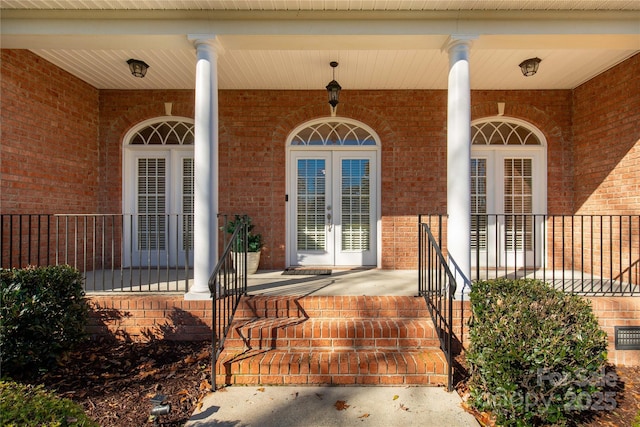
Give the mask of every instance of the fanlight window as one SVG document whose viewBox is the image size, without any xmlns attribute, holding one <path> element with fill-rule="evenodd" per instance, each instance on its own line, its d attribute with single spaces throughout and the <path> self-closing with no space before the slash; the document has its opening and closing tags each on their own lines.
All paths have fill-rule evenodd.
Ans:
<svg viewBox="0 0 640 427">
<path fill-rule="evenodd" d="M 537 135 L 528 128 L 516 123 L 497 121 L 487 121 L 489 122 L 479 123 L 472 126 L 471 135 L 473 145 L 512 146 L 538 146 L 542 145 L 540 140 Z"/>
<path fill-rule="evenodd" d="M 376 141 L 373 135 L 365 129 L 355 124 L 343 122 L 331 121 L 329 122 L 323 122 L 311 125 L 302 129 L 291 139 L 291 146 L 376 146 Z"/>
<path fill-rule="evenodd" d="M 194 145 L 194 124 L 180 121 L 162 121 L 145 127 L 137 131 L 131 138 L 129 144 L 132 145 Z"/>
</svg>

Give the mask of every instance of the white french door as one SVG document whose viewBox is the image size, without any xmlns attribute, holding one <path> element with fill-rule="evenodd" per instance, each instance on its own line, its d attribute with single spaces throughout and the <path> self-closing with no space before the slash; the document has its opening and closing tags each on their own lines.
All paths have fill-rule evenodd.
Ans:
<svg viewBox="0 0 640 427">
<path fill-rule="evenodd" d="M 125 256 L 125 264 L 135 266 L 185 266 L 187 253 L 193 253 L 193 217 L 194 167 L 193 150 L 166 150 L 164 151 L 142 151 L 131 154 L 127 160 L 130 176 L 134 181 L 125 200 L 130 215 L 125 215 L 125 240 L 124 244 Z"/>
<path fill-rule="evenodd" d="M 475 151 L 471 160 L 472 248 L 472 264 L 503 266 L 539 266 L 543 259 L 541 250 L 542 246 L 544 219 L 542 215 L 534 216 L 544 211 L 544 182 L 542 155 L 536 152 L 525 153 L 521 151 L 497 150 Z"/>
<path fill-rule="evenodd" d="M 377 174 L 377 152 L 361 150 L 290 151 L 289 174 L 289 242 L 290 264 L 304 266 L 353 266 L 376 265 L 377 213 Z"/>
</svg>

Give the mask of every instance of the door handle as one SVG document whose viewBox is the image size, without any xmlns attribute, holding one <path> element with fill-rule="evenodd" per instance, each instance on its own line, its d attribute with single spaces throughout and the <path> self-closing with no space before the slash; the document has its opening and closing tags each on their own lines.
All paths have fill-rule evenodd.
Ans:
<svg viewBox="0 0 640 427">
<path fill-rule="evenodd" d="M 329 233 L 332 229 L 332 220 L 331 222 L 332 217 L 331 213 L 327 213 L 328 229 Z"/>
</svg>

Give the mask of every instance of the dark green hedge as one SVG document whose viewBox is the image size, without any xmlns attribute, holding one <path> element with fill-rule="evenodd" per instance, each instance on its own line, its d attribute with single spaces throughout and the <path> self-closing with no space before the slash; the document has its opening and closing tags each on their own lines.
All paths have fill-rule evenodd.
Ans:
<svg viewBox="0 0 640 427">
<path fill-rule="evenodd" d="M 61 398 L 39 386 L 24 385 L 17 383 L 0 381 L 0 425 L 10 427 L 36 426 L 41 427 L 81 427 L 98 427 L 97 423 L 87 417 L 82 408 L 71 400 Z"/>
<path fill-rule="evenodd" d="M 614 394 L 604 391 L 604 385 L 617 380 L 605 373 L 607 339 L 604 332 L 600 329 L 589 302 L 577 296 L 562 293 L 539 281 L 499 279 L 475 283 L 471 290 L 472 317 L 470 323 L 470 344 L 467 356 L 470 368 L 470 404 L 478 410 L 492 413 L 500 425 L 521 426 L 554 424 L 559 425 L 567 424 L 572 416 L 581 411 L 613 409 L 615 405 Z"/>
<path fill-rule="evenodd" d="M 85 328 L 88 318 L 89 308 L 85 298 L 82 283 L 82 276 L 77 270 L 67 266 L 50 266 L 46 267 L 31 267 L 23 269 L 0 269 L 0 331 L 2 375 L 19 376 L 33 374 L 48 367 L 65 351 L 71 348 L 85 337 Z"/>
</svg>

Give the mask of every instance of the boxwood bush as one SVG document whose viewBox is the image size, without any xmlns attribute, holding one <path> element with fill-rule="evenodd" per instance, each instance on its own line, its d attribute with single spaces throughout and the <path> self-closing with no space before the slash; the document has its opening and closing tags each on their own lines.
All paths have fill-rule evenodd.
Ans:
<svg viewBox="0 0 640 427">
<path fill-rule="evenodd" d="M 605 374 L 607 335 L 600 329 L 589 302 L 582 298 L 557 291 L 541 281 L 524 279 L 520 280 L 497 279 L 475 283 L 470 294 L 472 313 L 470 323 L 470 344 L 467 354 L 470 372 L 470 405 L 479 411 L 492 413 L 499 425 L 511 426 L 552 425 L 566 425 L 577 412 L 588 410 L 609 410 L 615 407 L 614 393 L 605 391 L 605 385 L 615 385 L 615 374 Z"/>
<path fill-rule="evenodd" d="M 0 381 L 0 425 L 10 427 L 27 426 L 50 427 L 81 426 L 89 427 L 98 426 L 96 422 L 87 417 L 82 408 L 71 400 L 57 397 L 54 393 L 45 390 L 43 386 L 24 385 L 13 382 Z"/>
<path fill-rule="evenodd" d="M 46 267 L 31 267 L 23 269 L 0 269 L 0 332 L 2 375 L 18 376 L 37 374 L 39 370 L 45 369 L 65 351 L 71 348 L 85 337 L 85 331 L 89 310 L 82 286 L 82 275 L 74 268 L 67 266 L 50 266 Z"/>
</svg>

